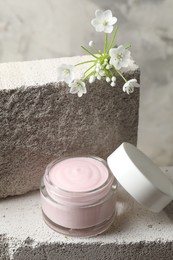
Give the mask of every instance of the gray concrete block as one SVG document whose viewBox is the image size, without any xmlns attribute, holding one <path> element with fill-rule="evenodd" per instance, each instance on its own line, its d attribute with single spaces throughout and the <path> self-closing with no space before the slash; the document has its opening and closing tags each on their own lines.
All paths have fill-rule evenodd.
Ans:
<svg viewBox="0 0 173 260">
<path fill-rule="evenodd" d="M 1 124 L 0 133 L 0 197 L 6 197 L 10 195 L 22 194 L 38 188 L 40 183 L 40 179 L 44 172 L 46 165 L 55 158 L 75 154 L 92 154 L 105 158 L 118 146 L 125 141 L 136 144 L 137 140 L 138 113 L 139 101 L 139 89 L 135 89 L 134 94 L 128 95 L 122 91 L 122 80 L 117 77 L 117 86 L 113 88 L 104 81 L 98 81 L 87 87 L 89 92 L 81 98 L 69 93 L 69 87 L 63 82 L 56 83 L 57 71 L 57 66 L 63 63 L 74 64 L 86 60 L 86 56 L 82 57 L 64 58 L 53 60 L 49 60 L 0 64 L 0 120 Z M 132 64 L 124 72 L 126 79 L 135 78 L 139 81 L 140 72 L 138 66 Z M 77 74 L 82 73 L 86 66 L 78 69 Z"/>
<path fill-rule="evenodd" d="M 39 192 L 34 192 L 21 196 L 17 196 L 0 200 L 0 260 L 116 260 L 173 260 L 173 235 L 172 231 L 173 215 L 173 202 L 168 205 L 161 213 L 153 213 L 143 208 L 136 202 L 120 187 L 118 189 L 118 199 L 117 203 L 118 215 L 111 227 L 107 232 L 96 237 L 88 238 L 76 238 L 63 236 L 53 231 L 43 222 L 40 205 L 40 197 Z M 173 167 L 163 169 L 173 182 Z"/>
</svg>

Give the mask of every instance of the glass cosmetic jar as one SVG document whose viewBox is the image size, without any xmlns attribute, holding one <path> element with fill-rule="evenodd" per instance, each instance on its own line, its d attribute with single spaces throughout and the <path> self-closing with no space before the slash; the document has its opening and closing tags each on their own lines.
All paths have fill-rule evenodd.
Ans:
<svg viewBox="0 0 173 260">
<path fill-rule="evenodd" d="M 107 164 L 104 160 L 98 157 L 90 156 L 80 156 L 78 157 L 72 157 L 64 158 L 60 160 L 56 160 L 47 166 L 46 171 L 41 183 L 41 201 L 43 216 L 44 220 L 51 228 L 60 233 L 73 236 L 93 236 L 101 233 L 108 229 L 114 220 L 115 215 L 116 195 L 116 181 Z"/>
<path fill-rule="evenodd" d="M 44 220 L 51 228 L 60 233 L 72 236 L 93 236 L 101 233 L 108 229 L 113 222 L 116 215 L 115 208 L 116 208 L 117 180 L 121 185 L 135 200 L 146 208 L 153 212 L 159 212 L 171 202 L 173 197 L 173 184 L 169 179 L 147 156 L 134 146 L 128 143 L 123 143 L 107 158 L 107 162 L 98 157 L 90 156 L 69 157 L 54 161 L 47 166 L 46 170 L 41 182 L 41 203 Z"/>
</svg>

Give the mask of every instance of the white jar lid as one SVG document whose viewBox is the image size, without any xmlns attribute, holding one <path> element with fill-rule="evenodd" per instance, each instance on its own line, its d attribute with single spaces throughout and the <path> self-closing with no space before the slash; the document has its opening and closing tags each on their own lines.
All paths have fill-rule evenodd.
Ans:
<svg viewBox="0 0 173 260">
<path fill-rule="evenodd" d="M 154 164 L 148 157 L 134 146 L 128 143 L 123 143 L 107 158 L 107 162 L 110 169 L 115 177 L 118 181 L 133 198 L 138 202 L 150 210 L 154 212 L 159 212 L 172 201 L 173 197 L 173 185 L 167 176 L 161 171 L 159 167 Z"/>
</svg>

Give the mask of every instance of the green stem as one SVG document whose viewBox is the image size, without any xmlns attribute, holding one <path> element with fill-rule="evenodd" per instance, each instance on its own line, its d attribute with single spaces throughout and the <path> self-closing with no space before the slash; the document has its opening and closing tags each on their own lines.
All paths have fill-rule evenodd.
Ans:
<svg viewBox="0 0 173 260">
<path fill-rule="evenodd" d="M 91 60 L 89 61 L 85 61 L 77 64 L 74 66 L 78 66 L 84 64 L 93 62 L 97 62 L 97 60 Z"/>
<path fill-rule="evenodd" d="M 126 83 L 127 81 L 120 71 L 118 70 L 113 66 L 114 70 L 118 73 L 116 74 L 119 74 Z"/>
<path fill-rule="evenodd" d="M 98 59 L 98 57 L 96 56 L 88 50 L 83 46 L 80 47 L 84 50 L 89 54 L 95 58 Z"/>
<path fill-rule="evenodd" d="M 83 78 L 83 82 L 84 81 L 90 77 L 91 75 L 95 75 L 94 74 L 93 70 L 92 72 L 88 74 L 88 75 Z"/>
<path fill-rule="evenodd" d="M 91 66 L 84 72 L 85 74 L 95 66 L 95 64 L 94 64 Z"/>
<path fill-rule="evenodd" d="M 113 73 L 110 69 L 110 74 L 112 75 L 110 75 L 112 78 L 113 74 Z"/>
<path fill-rule="evenodd" d="M 99 50 L 95 47 L 95 45 L 92 47 L 94 51 L 95 51 L 100 55 L 101 54 Z"/>
<path fill-rule="evenodd" d="M 109 52 L 109 51 L 112 47 L 114 43 L 115 38 L 118 30 L 118 27 L 116 26 L 112 37 L 108 48 L 108 54 Z"/>
<path fill-rule="evenodd" d="M 108 33 L 105 34 L 104 48 L 104 54 L 106 54 L 107 50 L 108 37 Z"/>
</svg>

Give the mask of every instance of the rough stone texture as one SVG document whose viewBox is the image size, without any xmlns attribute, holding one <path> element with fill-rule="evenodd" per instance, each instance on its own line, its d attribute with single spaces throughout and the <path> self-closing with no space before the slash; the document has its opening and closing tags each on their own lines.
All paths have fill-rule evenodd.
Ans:
<svg viewBox="0 0 173 260">
<path fill-rule="evenodd" d="M 76 95 L 69 94 L 69 87 L 63 83 L 56 83 L 56 70 L 58 65 L 64 63 L 78 63 L 88 58 L 86 57 L 81 57 L 19 63 L 0 64 L 0 120 L 1 124 L 0 133 L 0 197 L 5 197 L 9 195 L 22 194 L 38 188 L 40 183 L 40 179 L 44 172 L 46 165 L 54 159 L 73 154 L 92 154 L 105 158 L 118 146 L 125 141 L 136 144 L 137 140 L 138 113 L 139 99 L 139 89 L 135 89 L 134 95 L 128 95 L 122 91 L 122 80 L 117 77 L 117 87 L 113 88 L 104 81 L 98 81 L 88 87 L 88 93 L 81 98 Z M 139 70 L 136 65 L 132 64 L 124 73 L 127 79 L 136 77 L 139 82 Z M 81 68 L 77 73 L 82 73 Z"/>
<path fill-rule="evenodd" d="M 173 235 L 172 231 L 173 217 L 173 202 L 168 205 L 162 212 L 158 214 L 149 212 L 138 204 L 119 186 L 118 193 L 118 203 L 117 201 L 118 216 L 109 230 L 103 234 L 96 237 L 83 239 L 79 238 L 66 237 L 55 232 L 45 225 L 42 219 L 40 205 L 39 192 L 33 192 L 26 195 L 3 199 L 0 200 L 0 260 L 79 260 L 140 260 L 172 260 L 173 252 Z M 163 170 L 169 177 L 173 183 L 173 167 L 165 168 Z"/>
<path fill-rule="evenodd" d="M 138 140 L 138 147 L 143 151 L 159 165 L 173 165 L 173 122 L 172 118 L 173 104 L 172 70 L 173 66 L 173 28 L 172 24 L 173 0 L 115 0 L 85 0 L 85 4 L 80 0 L 31 0 L 27 1 L 19 0 L 0 0 L 0 62 L 53 58 L 67 56 L 83 55 L 84 53 L 80 46 L 81 44 L 87 46 L 89 41 L 93 40 L 96 44 L 98 48 L 103 49 L 103 33 L 97 33 L 90 23 L 96 9 L 111 9 L 113 13 L 118 19 L 118 29 L 117 40 L 119 44 L 131 44 L 133 56 L 135 60 L 140 66 L 142 72 L 141 79 L 141 87 L 140 110 Z"/>
<path fill-rule="evenodd" d="M 0 234 L 0 260 L 10 260 L 9 251 L 9 246 L 8 241 L 6 237 L 6 235 L 2 234 Z"/>
</svg>

